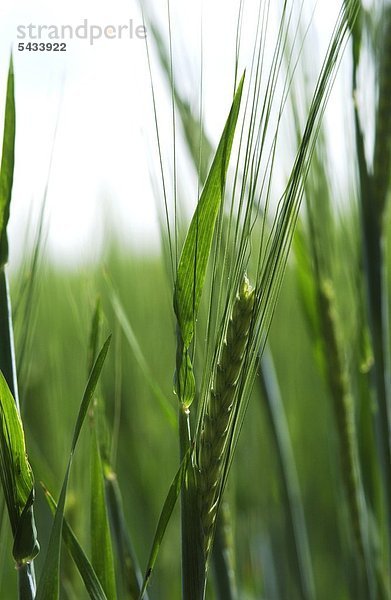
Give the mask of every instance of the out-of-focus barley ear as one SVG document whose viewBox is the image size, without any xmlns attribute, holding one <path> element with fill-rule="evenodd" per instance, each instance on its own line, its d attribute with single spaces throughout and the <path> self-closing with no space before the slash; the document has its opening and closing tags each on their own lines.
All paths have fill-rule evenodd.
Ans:
<svg viewBox="0 0 391 600">
<path fill-rule="evenodd" d="M 203 541 L 204 556 L 207 561 L 211 546 L 218 507 L 222 470 L 222 464 L 234 403 L 239 401 L 237 394 L 237 384 L 243 363 L 254 306 L 255 293 L 246 276 L 244 276 L 239 292 L 235 299 L 213 380 L 201 426 L 198 445 L 198 502 Z"/>
<path fill-rule="evenodd" d="M 352 529 L 357 546 L 366 574 L 368 593 L 372 590 L 373 582 L 373 574 L 371 570 L 371 564 L 368 554 L 368 518 L 362 486 L 360 472 L 356 429 L 355 425 L 353 397 L 350 392 L 348 378 L 337 335 L 338 327 L 333 286 L 330 280 L 323 280 L 319 286 L 318 293 L 322 323 L 323 338 L 327 355 L 327 367 L 329 386 L 334 402 L 334 412 L 337 429 L 342 477 L 347 499 Z"/>
<path fill-rule="evenodd" d="M 235 555 L 234 534 L 230 504 L 225 498 L 223 498 L 216 523 L 212 555 L 214 578 L 217 594 L 217 598 L 228 600 L 237 600 L 238 595 L 235 572 L 236 572 Z"/>
</svg>

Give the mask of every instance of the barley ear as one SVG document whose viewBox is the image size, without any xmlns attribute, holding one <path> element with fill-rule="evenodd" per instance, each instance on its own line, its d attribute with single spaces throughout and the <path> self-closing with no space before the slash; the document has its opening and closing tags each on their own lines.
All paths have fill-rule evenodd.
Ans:
<svg viewBox="0 0 391 600">
<path fill-rule="evenodd" d="M 213 385 L 208 399 L 200 433 L 199 448 L 198 501 L 204 548 L 205 559 L 207 559 L 211 546 L 219 499 L 223 457 L 231 421 L 232 410 L 234 403 L 239 401 L 236 391 L 245 353 L 251 321 L 255 295 L 254 290 L 245 276 L 235 299 L 213 380 Z"/>
</svg>

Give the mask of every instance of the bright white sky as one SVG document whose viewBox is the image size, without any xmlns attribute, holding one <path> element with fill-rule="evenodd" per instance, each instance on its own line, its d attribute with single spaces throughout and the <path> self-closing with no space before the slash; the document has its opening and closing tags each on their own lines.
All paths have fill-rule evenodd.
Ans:
<svg viewBox="0 0 391 600">
<path fill-rule="evenodd" d="M 127 24 L 132 20 L 135 26 L 142 24 L 142 18 L 135 0 L 70 0 L 61 4 L 48 0 L 2 0 L 0 11 L 0 120 L 2 124 L 9 53 L 13 47 L 15 76 L 17 121 L 16 158 L 12 210 L 9 231 L 12 263 L 17 263 L 28 236 L 34 236 L 36 223 L 49 171 L 50 157 L 53 153 L 47 200 L 47 248 L 57 260 L 80 261 L 94 258 L 105 230 L 103 224 L 114 224 L 122 242 L 135 247 L 158 244 L 158 231 L 154 196 L 149 174 L 157 175 L 153 114 L 144 40 L 97 40 L 92 47 L 86 40 L 67 40 L 67 52 L 17 52 L 17 26 L 30 24 L 79 26 L 87 18 L 88 24 L 101 26 Z M 238 1 L 221 0 L 194 1 L 171 0 L 172 23 L 177 80 L 195 103 L 198 97 L 198 76 L 200 69 L 200 28 L 202 19 L 204 51 L 203 67 L 204 87 L 203 103 L 207 131 L 214 141 L 218 140 L 232 96 L 234 45 Z M 172 154 L 168 95 L 153 54 L 155 80 L 164 154 Z M 315 20 L 320 31 L 319 44 L 324 46 L 336 17 L 337 0 L 318 0 Z M 195 199 L 196 182 L 183 163 L 178 179 Z M 162 22 L 166 22 L 166 1 L 151 1 Z M 248 10 L 258 5 L 257 0 L 247 0 Z M 336 140 L 342 136 L 342 127 L 336 127 Z M 339 105 L 338 95 L 333 98 L 334 107 Z M 312 6 L 312 0 L 304 0 L 304 5 Z M 338 109 L 331 118 L 337 119 Z"/>
</svg>

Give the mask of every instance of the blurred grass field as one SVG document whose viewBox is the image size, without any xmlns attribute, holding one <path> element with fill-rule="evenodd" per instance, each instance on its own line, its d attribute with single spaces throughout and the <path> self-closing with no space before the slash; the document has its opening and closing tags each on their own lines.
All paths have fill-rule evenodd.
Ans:
<svg viewBox="0 0 391 600">
<path fill-rule="evenodd" d="M 106 328 L 114 333 L 113 349 L 102 379 L 102 386 L 109 423 L 113 424 L 116 401 L 121 403 L 116 469 L 129 525 L 140 560 L 145 562 L 159 512 L 177 463 L 177 444 L 173 431 L 152 394 L 113 313 L 107 292 L 107 280 L 101 266 L 91 269 L 62 270 L 48 265 L 40 266 L 34 324 L 26 373 L 21 373 L 24 422 L 32 467 L 52 490 L 57 491 L 61 480 L 58 475 L 64 471 L 71 433 L 85 376 L 83 368 L 87 361 L 89 324 L 97 293 L 101 296 L 106 317 Z M 270 335 L 270 342 L 289 424 L 303 498 L 319 598 L 330 598 L 330 581 L 336 598 L 349 597 L 346 579 L 350 543 L 346 540 L 345 522 L 348 516 L 336 510 L 342 493 L 335 464 L 338 460 L 337 443 L 330 400 L 317 364 L 298 294 L 297 270 L 293 261 L 288 268 Z M 266 572 L 272 564 L 275 571 L 267 576 L 277 581 L 283 598 L 296 598 L 290 574 L 286 540 L 287 533 L 280 482 L 277 474 L 275 452 L 268 429 L 260 387 L 255 386 L 234 464 L 233 483 L 228 492 L 234 507 L 234 528 L 238 547 L 236 555 L 240 588 L 248 591 L 250 597 L 260 597 Z M 161 260 L 157 257 L 128 256 L 108 249 L 104 263 L 117 290 L 153 376 L 175 409 L 173 389 L 174 331 L 169 288 Z M 87 539 L 88 509 L 82 498 L 88 498 L 89 432 L 87 427 L 76 457 L 68 501 L 68 517 L 82 539 Z M 180 548 L 177 530 L 173 523 L 164 542 L 150 595 L 156 598 L 179 598 Z M 39 490 L 36 505 L 38 522 L 49 522 L 50 514 Z M 70 585 L 75 597 L 84 598 L 79 575 L 72 570 Z M 3 591 L 10 589 L 9 577 L 16 577 L 10 558 L 8 573 L 2 576 Z M 25 343 L 15 319 L 16 351 Z M 12 287 L 16 298 L 23 279 L 15 276 Z"/>
</svg>

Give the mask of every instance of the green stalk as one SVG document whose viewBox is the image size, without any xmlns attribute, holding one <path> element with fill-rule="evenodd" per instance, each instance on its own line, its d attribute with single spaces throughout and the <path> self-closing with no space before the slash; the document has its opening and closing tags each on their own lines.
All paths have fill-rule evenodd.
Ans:
<svg viewBox="0 0 391 600">
<path fill-rule="evenodd" d="M 388 404 L 388 393 L 386 381 L 387 369 L 385 351 L 385 331 L 388 324 L 387 309 L 387 291 L 383 276 L 384 262 L 384 236 L 381 223 L 371 212 L 368 201 L 363 198 L 362 209 L 363 249 L 364 256 L 368 315 L 371 335 L 374 360 L 372 378 L 377 401 L 377 409 L 375 415 L 375 424 L 377 441 L 387 505 L 389 539 L 391 539 L 391 450 L 389 441 L 390 431 L 390 420 Z"/>
<path fill-rule="evenodd" d="M 386 349 L 388 345 L 388 294 L 385 276 L 385 245 L 384 222 L 386 207 L 386 200 L 390 182 L 391 122 L 390 86 L 391 78 L 391 11 L 388 7 L 383 16 L 384 27 L 379 75 L 379 98 L 376 117 L 376 132 L 373 174 L 369 172 L 365 155 L 363 133 L 361 127 L 357 104 L 355 103 L 356 150 L 359 170 L 362 238 L 367 308 L 374 360 L 372 375 L 373 386 L 378 406 L 375 415 L 375 425 L 378 451 L 384 487 L 388 526 L 388 548 L 391 537 L 391 445 L 390 438 L 391 426 L 390 391 L 387 383 L 390 371 Z M 353 94 L 356 94 L 359 53 L 354 51 L 360 44 L 361 31 L 353 31 L 354 40 L 353 49 L 353 75 L 352 80 Z"/>
<path fill-rule="evenodd" d="M 6 525 L 6 521 L 8 517 L 6 510 L 6 505 L 4 497 L 2 493 L 0 493 L 0 538 L 2 542 L 0 546 L 0 566 L 5 564 L 6 549 L 9 543 L 9 530 Z M 0 567 L 0 590 L 3 582 L 4 573 L 4 569 Z"/>
<path fill-rule="evenodd" d="M 25 600 L 34 599 L 36 594 L 36 585 L 34 564 L 33 561 L 25 564 L 18 569 L 18 591 L 20 600 Z"/>
<path fill-rule="evenodd" d="M 181 493 L 181 530 L 182 564 L 182 600 L 203 600 L 205 594 L 206 584 L 206 573 L 204 563 L 201 529 L 200 531 L 198 512 L 196 479 L 193 465 L 190 463 L 183 487 Z M 183 404 L 179 405 L 179 423 L 180 457 L 181 463 L 189 447 L 189 410 L 184 408 Z"/>
</svg>

